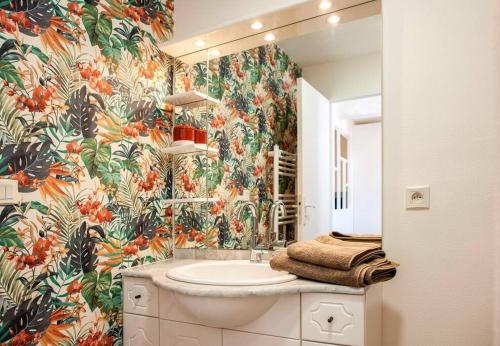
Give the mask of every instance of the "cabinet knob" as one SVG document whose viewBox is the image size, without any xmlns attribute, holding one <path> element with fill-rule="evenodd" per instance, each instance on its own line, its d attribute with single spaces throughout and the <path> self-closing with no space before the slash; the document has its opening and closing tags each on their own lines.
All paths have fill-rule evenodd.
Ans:
<svg viewBox="0 0 500 346">
<path fill-rule="evenodd" d="M 136 299 L 140 299 L 141 297 L 141 295 L 139 294 L 134 297 Z"/>
<path fill-rule="evenodd" d="M 327 321 L 329 322 L 327 323 L 332 323 L 334 319 L 333 316 L 330 316 Z"/>
</svg>

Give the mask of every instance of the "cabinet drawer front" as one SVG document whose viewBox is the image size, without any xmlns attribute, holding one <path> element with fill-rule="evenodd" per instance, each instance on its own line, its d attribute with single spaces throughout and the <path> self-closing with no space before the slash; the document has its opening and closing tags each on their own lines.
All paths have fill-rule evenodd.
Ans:
<svg viewBox="0 0 500 346">
<path fill-rule="evenodd" d="M 132 313 L 142 315 L 156 317 L 158 316 L 158 288 L 148 279 L 128 277 L 124 277 L 123 297 L 124 303 L 124 312 Z"/>
<path fill-rule="evenodd" d="M 282 338 L 265 335 L 242 332 L 235 331 L 229 330 L 223 330 L 223 346 L 289 346 L 300 346 L 300 341 L 292 339 Z"/>
<path fill-rule="evenodd" d="M 222 346 L 222 330 L 220 329 L 179 322 L 175 322 L 164 320 L 160 320 L 160 340 L 161 346 Z"/>
<path fill-rule="evenodd" d="M 124 313 L 124 321 L 123 342 L 124 346 L 159 346 L 159 320 L 156 318 Z"/>
<path fill-rule="evenodd" d="M 312 294 L 302 294 L 302 339 L 306 340 L 323 342 L 354 346 L 362 346 L 364 343 L 364 296 L 358 295 L 324 294 Z"/>
</svg>

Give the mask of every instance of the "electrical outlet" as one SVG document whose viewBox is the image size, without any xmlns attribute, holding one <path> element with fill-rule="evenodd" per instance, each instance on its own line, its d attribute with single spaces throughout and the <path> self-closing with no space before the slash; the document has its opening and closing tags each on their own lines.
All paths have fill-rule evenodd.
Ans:
<svg viewBox="0 0 500 346">
<path fill-rule="evenodd" d="M 406 209 L 430 209 L 430 186 L 416 186 L 414 187 L 406 187 Z"/>
</svg>

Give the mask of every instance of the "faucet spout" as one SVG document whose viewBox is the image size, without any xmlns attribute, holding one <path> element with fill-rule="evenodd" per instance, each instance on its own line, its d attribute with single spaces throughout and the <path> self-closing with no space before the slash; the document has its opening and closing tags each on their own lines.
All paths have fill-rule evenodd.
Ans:
<svg viewBox="0 0 500 346">
<path fill-rule="evenodd" d="M 256 205 L 252 202 L 245 202 L 240 208 L 238 211 L 237 216 L 238 220 L 242 221 L 243 219 L 244 212 L 248 209 L 251 213 L 252 217 L 252 226 L 251 243 L 250 245 L 252 250 L 256 250 L 257 246 L 258 224 L 257 214 L 257 209 Z"/>
</svg>

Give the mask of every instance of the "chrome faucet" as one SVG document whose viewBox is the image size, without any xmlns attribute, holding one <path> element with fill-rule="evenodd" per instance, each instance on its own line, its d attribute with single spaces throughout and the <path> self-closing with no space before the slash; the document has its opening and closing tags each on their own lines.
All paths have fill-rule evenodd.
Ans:
<svg viewBox="0 0 500 346">
<path fill-rule="evenodd" d="M 277 200 L 277 201 L 273 203 L 270 209 L 270 228 L 268 236 L 268 245 L 269 249 L 273 249 L 273 244 L 279 244 L 279 229 L 275 231 L 275 225 L 276 213 L 278 210 L 282 212 L 285 217 L 286 215 L 286 208 L 284 202 L 281 200 Z M 272 237 L 274 233 L 276 233 L 276 237 L 274 243 Z"/>
<path fill-rule="evenodd" d="M 250 261 L 258 263 L 262 262 L 262 255 L 266 253 L 266 251 L 263 251 L 263 248 L 257 246 L 258 226 L 257 209 L 256 205 L 252 202 L 248 202 L 243 203 L 243 204 L 238 211 L 237 216 L 238 219 L 241 223 L 243 220 L 243 214 L 246 209 L 250 210 L 252 217 L 252 222 L 253 224 L 251 236 L 251 241 L 250 245 L 251 249 L 251 256 Z"/>
</svg>

